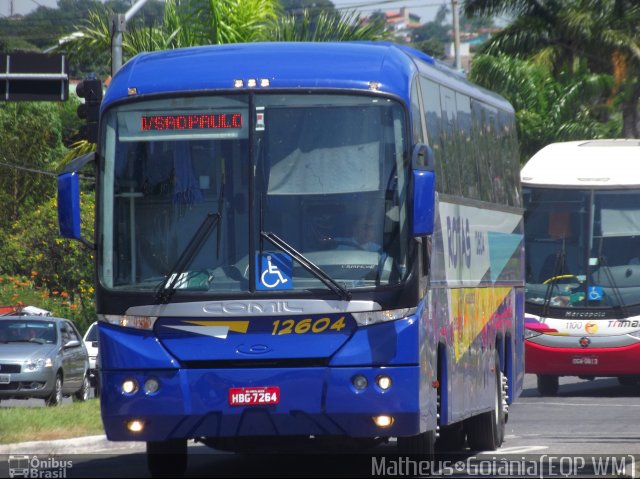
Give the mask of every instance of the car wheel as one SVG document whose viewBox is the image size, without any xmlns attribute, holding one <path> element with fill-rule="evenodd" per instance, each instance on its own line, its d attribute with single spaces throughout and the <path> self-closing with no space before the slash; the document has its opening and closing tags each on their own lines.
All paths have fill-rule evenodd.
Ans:
<svg viewBox="0 0 640 479">
<path fill-rule="evenodd" d="M 62 376 L 58 373 L 56 376 L 54 384 L 54 389 L 49 397 L 45 399 L 46 405 L 49 406 L 57 406 L 61 404 L 63 398 L 62 389 L 63 381 Z"/>
<path fill-rule="evenodd" d="M 82 384 L 81 389 L 76 392 L 73 397 L 73 401 L 85 401 L 89 399 L 90 385 L 89 381 L 88 374 L 85 374 Z"/>
</svg>

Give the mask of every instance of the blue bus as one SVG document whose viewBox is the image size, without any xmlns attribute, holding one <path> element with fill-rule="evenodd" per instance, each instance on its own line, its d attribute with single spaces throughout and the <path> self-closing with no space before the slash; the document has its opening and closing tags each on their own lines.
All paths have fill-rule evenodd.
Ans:
<svg viewBox="0 0 640 479">
<path fill-rule="evenodd" d="M 141 54 L 129 61 L 114 77 L 101 104 L 97 153 L 77 161 L 59 176 L 59 211 L 62 236 L 80 239 L 79 168 L 94 159 L 96 186 L 96 301 L 99 324 L 101 412 L 107 436 L 112 441 L 146 441 L 150 473 L 183 473 L 190 439 L 226 451 L 286 450 L 292 444 L 394 444 L 403 452 L 432 456 L 435 446 L 450 449 L 494 450 L 502 444 L 509 405 L 522 389 L 524 284 L 522 211 L 514 111 L 509 103 L 418 51 L 388 43 L 348 42 L 344 43 L 262 43 L 210 46 Z"/>
</svg>

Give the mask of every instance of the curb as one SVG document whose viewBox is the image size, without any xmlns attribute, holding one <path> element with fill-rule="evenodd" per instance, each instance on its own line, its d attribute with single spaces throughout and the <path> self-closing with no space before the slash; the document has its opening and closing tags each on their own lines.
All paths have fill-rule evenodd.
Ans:
<svg viewBox="0 0 640 479">
<path fill-rule="evenodd" d="M 110 441 L 103 435 L 98 435 L 48 441 L 35 441 L 10 444 L 0 445 L 0 454 L 66 454 L 109 453 L 117 450 L 119 454 L 126 453 L 126 451 L 135 452 L 142 452 L 146 451 L 146 446 L 145 442 L 116 442 Z"/>
</svg>

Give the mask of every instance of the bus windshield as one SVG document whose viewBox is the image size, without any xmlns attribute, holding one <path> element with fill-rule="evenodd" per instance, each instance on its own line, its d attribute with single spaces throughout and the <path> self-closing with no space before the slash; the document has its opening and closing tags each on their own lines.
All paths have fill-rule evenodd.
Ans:
<svg viewBox="0 0 640 479">
<path fill-rule="evenodd" d="M 151 291 L 169 287 L 193 292 L 264 291 L 271 289 L 304 290 L 326 288 L 326 276 L 345 289 L 395 285 L 406 279 L 408 234 L 406 199 L 409 174 L 406 112 L 399 102 L 385 98 L 361 95 L 240 94 L 236 95 L 174 98 L 127 103 L 110 109 L 105 116 L 105 134 L 102 149 L 101 197 L 98 226 L 102 240 L 98 268 L 101 284 L 110 289 Z M 308 261 L 322 270 L 323 275 L 313 274 L 268 240 L 270 233 L 283 241 Z M 262 263 L 272 277 L 261 278 Z"/>
<path fill-rule="evenodd" d="M 523 191 L 525 200 L 526 282 L 526 298 L 528 302 L 545 306 L 575 308 L 622 308 L 640 303 L 640 190 L 634 189 L 616 190 L 586 190 L 524 187 Z"/>
</svg>

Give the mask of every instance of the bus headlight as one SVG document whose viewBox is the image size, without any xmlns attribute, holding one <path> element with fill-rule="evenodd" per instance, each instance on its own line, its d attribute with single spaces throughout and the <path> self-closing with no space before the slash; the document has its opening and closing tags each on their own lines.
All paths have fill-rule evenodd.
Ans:
<svg viewBox="0 0 640 479">
<path fill-rule="evenodd" d="M 152 316 L 117 315 L 105 314 L 98 314 L 98 320 L 114 325 L 130 328 L 144 330 L 152 330 L 158 317 Z"/>
<path fill-rule="evenodd" d="M 353 317 L 359 326 L 364 326 L 389 321 L 405 318 L 416 313 L 416 308 L 403 308 L 403 309 L 363 312 L 357 312 L 351 313 Z"/>
<path fill-rule="evenodd" d="M 134 379 L 125 379 L 122 383 L 121 388 L 122 392 L 127 395 L 131 395 L 136 393 L 138 390 L 138 384 L 136 380 Z"/>
<path fill-rule="evenodd" d="M 524 330 L 524 339 L 526 340 L 531 339 L 538 336 L 542 335 L 543 333 L 529 329 L 525 327 Z"/>
</svg>

